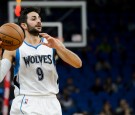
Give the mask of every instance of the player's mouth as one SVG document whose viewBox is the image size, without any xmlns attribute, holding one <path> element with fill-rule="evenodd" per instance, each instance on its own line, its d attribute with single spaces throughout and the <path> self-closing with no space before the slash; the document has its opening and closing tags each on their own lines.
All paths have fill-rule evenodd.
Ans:
<svg viewBox="0 0 135 115">
<path fill-rule="evenodd" d="M 42 26 L 38 26 L 36 27 L 40 29 L 41 27 Z"/>
<path fill-rule="evenodd" d="M 42 27 L 40 26 L 36 26 L 37 29 L 42 29 Z"/>
</svg>

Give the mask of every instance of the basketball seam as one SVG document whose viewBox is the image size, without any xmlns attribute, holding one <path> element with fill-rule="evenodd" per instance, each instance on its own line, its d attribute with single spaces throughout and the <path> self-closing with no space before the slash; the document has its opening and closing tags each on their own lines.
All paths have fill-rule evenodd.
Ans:
<svg viewBox="0 0 135 115">
<path fill-rule="evenodd" d="M 16 39 L 18 41 L 19 41 L 19 45 L 21 42 L 19 40 L 13 37 L 5 34 L 1 32 L 0 33 L 2 34 L 9 37 Z M 16 46 L 16 45 L 15 44 L 15 46 Z"/>
<path fill-rule="evenodd" d="M 20 33 L 13 27 L 9 25 L 4 25 L 7 26 L 14 28 L 13 29 L 17 31 L 20 36 L 23 42 L 23 39 Z"/>
</svg>

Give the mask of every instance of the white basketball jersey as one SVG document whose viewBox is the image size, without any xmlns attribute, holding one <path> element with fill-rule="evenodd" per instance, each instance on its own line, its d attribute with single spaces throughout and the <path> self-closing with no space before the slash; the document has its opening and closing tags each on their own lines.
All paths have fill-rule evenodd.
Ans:
<svg viewBox="0 0 135 115">
<path fill-rule="evenodd" d="M 59 90 L 58 88 L 58 84 L 57 83 L 58 77 L 55 66 L 54 53 L 55 50 L 44 45 L 40 44 L 36 46 L 33 46 L 24 41 L 22 45 L 16 51 L 15 64 L 14 71 L 14 75 L 15 95 L 23 94 L 30 95 L 44 95 L 57 94 Z M 43 41 L 46 41 L 46 39 L 42 38 Z"/>
</svg>

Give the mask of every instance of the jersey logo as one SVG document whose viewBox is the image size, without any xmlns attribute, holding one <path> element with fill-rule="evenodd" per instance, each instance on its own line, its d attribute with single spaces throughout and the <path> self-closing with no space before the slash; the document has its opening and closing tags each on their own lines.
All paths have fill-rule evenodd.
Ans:
<svg viewBox="0 0 135 115">
<path fill-rule="evenodd" d="M 24 99 L 23 102 L 23 104 L 28 104 L 28 99 Z"/>
<path fill-rule="evenodd" d="M 26 57 L 23 57 L 26 67 L 32 65 L 30 64 L 41 63 L 41 66 L 43 62 L 44 63 L 52 64 L 52 59 L 51 55 L 36 55 L 32 56 L 30 55 Z"/>
</svg>

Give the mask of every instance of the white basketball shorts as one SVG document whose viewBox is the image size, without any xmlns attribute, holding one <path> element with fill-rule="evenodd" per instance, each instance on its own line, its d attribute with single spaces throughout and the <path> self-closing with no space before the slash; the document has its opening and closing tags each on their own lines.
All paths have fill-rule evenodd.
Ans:
<svg viewBox="0 0 135 115">
<path fill-rule="evenodd" d="M 18 95 L 20 96 L 16 96 L 12 103 L 11 109 L 10 111 L 10 115 L 62 115 L 62 112 L 60 104 L 58 100 L 55 95 L 49 96 L 34 96 Z"/>
</svg>

